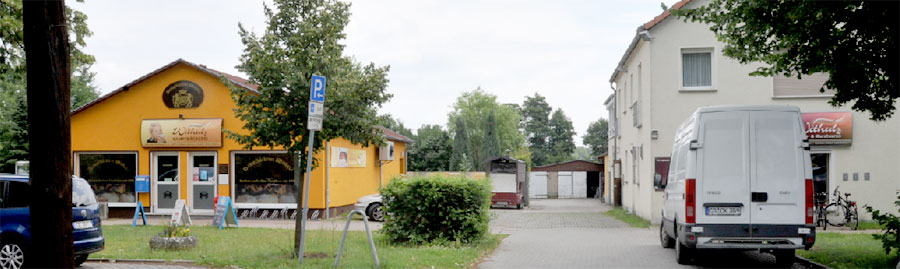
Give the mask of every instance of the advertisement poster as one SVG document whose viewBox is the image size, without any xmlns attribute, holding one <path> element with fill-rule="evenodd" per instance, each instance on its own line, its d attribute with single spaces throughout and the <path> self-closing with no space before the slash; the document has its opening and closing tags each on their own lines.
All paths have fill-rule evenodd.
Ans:
<svg viewBox="0 0 900 269">
<path fill-rule="evenodd" d="M 287 153 L 235 153 L 234 157 L 235 175 L 234 181 L 235 185 L 235 203 L 296 203 L 296 192 L 293 180 L 293 168 L 291 156 Z"/>
<path fill-rule="evenodd" d="M 331 154 L 331 167 L 366 167 L 366 150 L 361 150 L 351 149 L 339 147 L 332 147 Z"/>
<path fill-rule="evenodd" d="M 822 112 L 820 113 L 802 113 L 802 121 L 809 140 L 811 144 L 850 144 L 852 140 L 852 112 Z"/>
<path fill-rule="evenodd" d="M 222 119 L 155 119 L 141 121 L 141 142 L 144 147 L 222 147 Z"/>
</svg>

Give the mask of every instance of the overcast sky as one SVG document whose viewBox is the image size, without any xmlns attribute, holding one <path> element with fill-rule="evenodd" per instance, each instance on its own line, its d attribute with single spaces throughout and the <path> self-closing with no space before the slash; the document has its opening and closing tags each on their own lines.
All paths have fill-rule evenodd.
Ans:
<svg viewBox="0 0 900 269">
<path fill-rule="evenodd" d="M 439 124 L 446 127 L 448 113 L 459 94 L 479 87 L 498 97 L 499 102 L 521 104 L 525 97 L 540 93 L 554 109 L 561 108 L 572 121 L 578 136 L 575 140 L 579 146 L 590 121 L 608 117 L 603 102 L 612 93 L 608 81 L 612 71 L 635 34 L 635 29 L 661 12 L 660 0 L 508 1 L 420 1 L 369 0 L 352 2 L 351 21 L 346 30 L 345 53 L 361 62 L 391 66 L 388 92 L 395 95 L 379 112 L 391 114 L 413 130 L 424 124 Z M 166 64 L 180 58 L 226 72 L 246 77 L 235 69 L 243 48 L 238 35 L 238 22 L 259 33 L 265 26 L 262 0 L 153 1 L 123 0 L 89 0 L 82 3 L 68 0 L 68 5 L 88 14 L 88 25 L 95 35 L 88 39 L 86 51 L 96 57 L 97 61 L 93 68 L 101 94 L 105 94 Z M 668 6 L 675 0 L 665 0 Z"/>
</svg>

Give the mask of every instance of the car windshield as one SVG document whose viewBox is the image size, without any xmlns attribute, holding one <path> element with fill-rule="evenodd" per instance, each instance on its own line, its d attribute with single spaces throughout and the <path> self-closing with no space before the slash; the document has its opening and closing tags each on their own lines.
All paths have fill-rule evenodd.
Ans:
<svg viewBox="0 0 900 269">
<path fill-rule="evenodd" d="M 73 178 L 72 185 L 73 192 L 72 195 L 72 200 L 73 206 L 88 206 L 92 205 L 97 204 L 96 198 L 89 184 L 86 180 L 79 178 Z"/>
</svg>

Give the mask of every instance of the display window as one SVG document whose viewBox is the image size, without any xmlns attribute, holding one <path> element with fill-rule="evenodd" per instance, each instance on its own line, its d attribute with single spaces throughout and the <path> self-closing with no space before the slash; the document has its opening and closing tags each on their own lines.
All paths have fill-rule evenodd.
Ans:
<svg viewBox="0 0 900 269">
<path fill-rule="evenodd" d="M 282 204 L 291 204 L 296 205 L 296 190 L 293 179 L 294 175 L 293 158 L 286 152 L 232 152 L 233 190 L 236 203 L 245 204 L 255 204 L 259 206 Z"/>
<path fill-rule="evenodd" d="M 135 177 L 137 176 L 138 158 L 137 153 L 127 152 L 80 152 L 75 155 L 76 166 L 76 175 L 87 180 L 90 184 L 98 200 L 108 202 L 110 206 L 134 206 L 136 200 L 135 191 Z"/>
</svg>

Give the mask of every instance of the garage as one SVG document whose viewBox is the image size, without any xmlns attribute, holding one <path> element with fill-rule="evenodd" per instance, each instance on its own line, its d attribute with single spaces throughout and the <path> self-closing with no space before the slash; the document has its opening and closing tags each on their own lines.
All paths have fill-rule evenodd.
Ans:
<svg viewBox="0 0 900 269">
<path fill-rule="evenodd" d="M 542 166 L 533 167 L 530 173 L 529 198 L 561 198 L 565 199 L 572 198 L 598 198 L 602 197 L 604 187 L 602 183 L 603 169 L 603 164 L 581 160 L 574 160 L 566 162 Z"/>
</svg>

